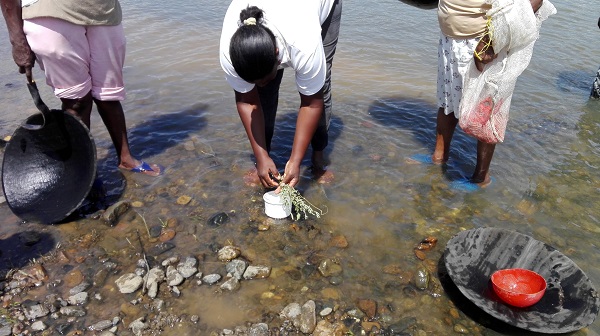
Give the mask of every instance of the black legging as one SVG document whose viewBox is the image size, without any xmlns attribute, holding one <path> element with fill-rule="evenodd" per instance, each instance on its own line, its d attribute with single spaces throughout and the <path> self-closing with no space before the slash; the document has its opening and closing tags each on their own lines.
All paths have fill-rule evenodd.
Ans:
<svg viewBox="0 0 600 336">
<path fill-rule="evenodd" d="M 333 5 L 328 17 L 322 25 L 321 30 L 324 51 L 326 59 L 326 77 L 323 89 L 324 108 L 317 128 L 311 140 L 311 146 L 314 151 L 322 151 L 328 145 L 328 130 L 331 118 L 332 112 L 331 77 L 331 68 L 338 40 L 341 19 L 342 7 L 342 0 L 336 0 Z M 280 69 L 275 78 L 263 87 L 257 87 L 263 112 L 265 124 L 265 134 L 267 151 L 270 152 L 278 104 L 279 89 L 283 75 L 283 69 Z"/>
</svg>

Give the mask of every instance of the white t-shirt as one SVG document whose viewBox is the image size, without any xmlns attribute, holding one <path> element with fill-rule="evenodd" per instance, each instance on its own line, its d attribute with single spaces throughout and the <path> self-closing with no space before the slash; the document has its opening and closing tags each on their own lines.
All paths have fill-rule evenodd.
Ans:
<svg viewBox="0 0 600 336">
<path fill-rule="evenodd" d="M 236 31 L 239 26 L 239 17 L 242 10 L 249 6 L 255 6 L 263 10 L 264 23 L 275 35 L 279 52 L 280 68 L 294 68 L 297 87 L 300 93 L 306 95 L 312 95 L 318 92 L 325 83 L 326 71 L 326 61 L 322 44 L 321 33 L 321 25 L 327 18 L 335 0 L 233 0 L 229 7 L 224 19 L 223 28 L 220 43 L 220 63 L 226 75 L 226 80 L 235 91 L 242 93 L 246 93 L 254 88 L 254 84 L 246 82 L 238 76 L 230 60 L 229 50 L 231 37 Z"/>
</svg>

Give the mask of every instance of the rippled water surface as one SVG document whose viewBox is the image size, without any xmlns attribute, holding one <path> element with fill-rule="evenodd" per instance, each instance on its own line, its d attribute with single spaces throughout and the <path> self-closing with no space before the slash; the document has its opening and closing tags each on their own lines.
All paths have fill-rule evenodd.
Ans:
<svg viewBox="0 0 600 336">
<path fill-rule="evenodd" d="M 19 230 L 39 230 L 68 245 L 93 230 L 96 243 L 122 264 L 123 271 L 132 271 L 136 250 L 128 239 L 145 230 L 141 216 L 151 225 L 160 225 L 160 219 L 177 218 L 176 254 L 200 256 L 205 274 L 223 269 L 213 250 L 229 243 L 240 247 L 247 259 L 274 267 L 270 279 L 244 283 L 237 293 L 216 295 L 211 287 L 189 287 L 170 304 L 170 310 L 198 315 L 205 330 L 234 327 L 247 321 L 257 322 L 268 313 L 279 312 L 286 304 L 314 299 L 322 303 L 351 307 L 358 298 L 370 298 L 394 308 L 393 319 L 415 316 L 421 329 L 440 335 L 456 324 L 463 324 L 475 334 L 493 332 L 466 315 L 449 317 L 450 302 L 446 294 L 436 298 L 435 292 L 410 292 L 399 275 L 383 272 L 386 266 L 397 265 L 407 277 L 423 265 L 434 271 L 447 241 L 460 230 L 482 227 L 500 227 L 524 233 L 553 246 L 574 260 L 598 288 L 600 281 L 600 169 L 600 102 L 588 100 L 590 85 L 600 63 L 598 19 L 585 1 L 554 0 L 559 13 L 545 22 L 530 65 L 517 82 L 505 143 L 497 146 L 491 169 L 495 181 L 486 189 L 467 193 L 450 187 L 452 181 L 471 174 L 475 164 L 475 140 L 457 130 L 448 167 L 409 164 L 405 159 L 414 154 L 427 154 L 433 151 L 436 108 L 435 96 L 438 28 L 435 10 L 421 10 L 398 1 L 345 0 L 342 27 L 333 72 L 334 115 L 328 152 L 335 181 L 323 185 L 311 180 L 307 161 L 300 189 L 309 201 L 328 210 L 320 220 L 268 222 L 262 212 L 262 188 L 245 185 L 243 176 L 253 165 L 250 148 L 234 105 L 233 93 L 223 78 L 217 55 L 221 23 L 228 1 L 181 1 L 174 3 L 123 0 L 124 24 L 128 41 L 125 74 L 128 97 L 124 103 L 133 153 L 166 167 L 166 175 L 155 179 L 119 173 L 109 136 L 97 115 L 92 118 L 92 131 L 98 149 L 99 173 L 108 190 L 111 203 L 122 198 L 142 202 L 142 206 L 130 211 L 125 223 L 110 229 L 89 218 L 50 227 L 19 223 L 4 203 L 1 207 L 4 239 Z M 25 89 L 24 77 L 17 74 L 11 58 L 5 26 L 0 27 L 0 83 L 1 101 L 0 136 L 9 136 L 25 117 L 36 111 Z M 289 72 L 284 77 L 273 149 L 275 161 L 283 169 L 290 148 L 299 99 Z M 312 259 L 335 258 L 344 268 L 340 285 L 306 270 Z M 438 243 L 423 262 L 416 258 L 412 249 L 426 236 L 436 236 Z M 218 228 L 208 227 L 205 221 L 220 210 L 229 214 L 232 220 Z M 115 299 L 101 307 L 118 307 L 128 298 L 110 291 L 112 282 L 102 289 Z M 329 247 L 329 238 L 343 234 L 350 245 L 344 249 Z M 60 105 L 46 86 L 40 85 L 45 102 L 52 107 Z M 600 322 L 596 322 L 576 335 L 600 335 Z M 90 321 L 103 319 L 103 309 L 89 313 Z M 258 223 L 271 223 L 269 231 L 257 231 Z M 186 206 L 176 203 L 180 196 L 192 197 Z M 10 263 L 10 257 L 3 253 L 3 263 Z"/>
</svg>

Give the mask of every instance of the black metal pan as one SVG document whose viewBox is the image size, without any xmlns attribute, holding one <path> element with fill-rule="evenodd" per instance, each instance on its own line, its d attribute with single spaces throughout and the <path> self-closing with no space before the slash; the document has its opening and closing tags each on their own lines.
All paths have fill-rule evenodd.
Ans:
<svg viewBox="0 0 600 336">
<path fill-rule="evenodd" d="M 62 110 L 50 110 L 41 99 L 36 83 L 32 80 L 28 87 L 35 104 L 41 113 L 30 116 L 14 133 L 5 148 L 2 169 L 2 185 L 7 203 L 13 213 L 23 220 L 49 224 L 56 223 L 66 218 L 81 205 L 90 190 L 96 175 L 96 147 L 90 131 L 80 119 Z"/>
</svg>

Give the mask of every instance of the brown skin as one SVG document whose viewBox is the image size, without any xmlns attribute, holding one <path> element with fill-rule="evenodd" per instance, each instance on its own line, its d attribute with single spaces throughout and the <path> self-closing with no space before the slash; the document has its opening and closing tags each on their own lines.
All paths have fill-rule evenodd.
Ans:
<svg viewBox="0 0 600 336">
<path fill-rule="evenodd" d="M 266 149 L 266 144 L 263 114 L 256 86 L 251 91 L 244 93 L 235 92 L 236 106 L 251 145 L 254 154 L 257 160 L 257 171 L 261 184 L 266 188 L 274 188 L 279 186 L 279 182 L 276 178 L 280 176 L 277 168 Z M 300 94 L 300 105 L 291 155 L 285 167 L 283 182 L 293 187 L 299 183 L 300 165 L 316 129 L 323 110 L 323 96 L 321 91 L 314 95 L 308 96 Z"/>
<path fill-rule="evenodd" d="M 482 60 L 479 60 L 476 56 L 474 59 L 476 67 L 479 71 L 483 71 L 484 65 L 492 61 L 497 58 L 497 53 L 496 55 L 494 51 L 492 46 L 490 46 L 483 55 L 481 55 Z M 489 41 L 489 35 L 485 35 L 480 41 L 475 50 L 478 54 Z M 530 0 L 531 5 L 534 13 L 538 11 L 542 4 L 544 0 Z M 600 25 L 600 18 L 599 20 L 599 27 Z"/>
<path fill-rule="evenodd" d="M 450 145 L 458 120 L 453 113 L 446 115 L 443 108 L 439 108 L 437 116 L 436 137 L 436 143 L 434 152 L 432 156 L 433 162 L 439 164 L 447 162 L 449 155 Z M 488 185 L 491 181 L 489 171 L 489 169 L 496 145 L 478 141 L 477 144 L 477 161 L 475 170 L 471 178 L 471 182 L 484 186 Z M 492 46 L 490 46 L 482 56 L 481 54 L 482 61 L 474 56 L 475 65 L 479 71 L 483 71 L 484 65 L 494 60 L 497 56 L 494 51 Z M 533 11 L 536 12 L 541 7 L 543 0 L 530 0 Z M 485 35 L 475 49 L 477 53 L 482 50 L 488 41 Z"/>
<path fill-rule="evenodd" d="M 256 86 L 251 91 L 245 93 L 235 92 L 236 107 L 257 161 L 257 174 L 262 185 L 266 188 L 275 188 L 279 186 L 279 173 L 277 168 L 266 149 L 265 128 L 262 108 L 256 85 L 262 87 L 269 83 L 276 76 L 278 64 L 276 64 L 270 74 L 253 82 Z M 306 152 L 319 121 L 320 117 L 323 112 L 323 95 L 321 91 L 309 96 L 300 94 L 300 106 L 290 158 L 286 164 L 281 182 L 288 184 L 293 187 L 299 182 L 300 164 Z M 313 162 L 317 158 L 322 158 L 322 152 L 315 152 L 313 156 Z"/>
<path fill-rule="evenodd" d="M 61 99 L 63 109 L 71 114 L 80 118 L 89 129 L 90 127 L 90 117 L 93 104 L 95 102 L 101 117 L 108 130 L 117 153 L 120 168 L 129 170 L 141 164 L 141 162 L 133 157 L 130 151 L 127 136 L 127 132 L 124 114 L 120 101 L 102 101 L 92 98 L 91 91 L 83 97 L 78 99 Z M 35 60 L 35 56 L 28 43 L 23 28 L 22 12 L 19 0 L 0 0 L 0 4 L 9 34 L 9 38 L 12 45 L 12 50 L 13 58 L 21 73 L 26 74 L 28 82 L 32 81 L 32 70 Z M 154 177 L 160 174 L 160 167 L 157 165 L 150 165 L 154 171 L 149 171 L 143 173 Z"/>
<path fill-rule="evenodd" d="M 25 36 L 23 29 L 22 12 L 20 2 L 19 0 L 0 0 L 0 5 L 7 27 L 9 33 L 9 37 L 12 47 L 12 52 L 13 58 L 19 69 L 19 72 L 26 75 L 28 79 L 32 78 L 31 71 L 35 62 L 35 55 L 31 50 Z"/>
</svg>

